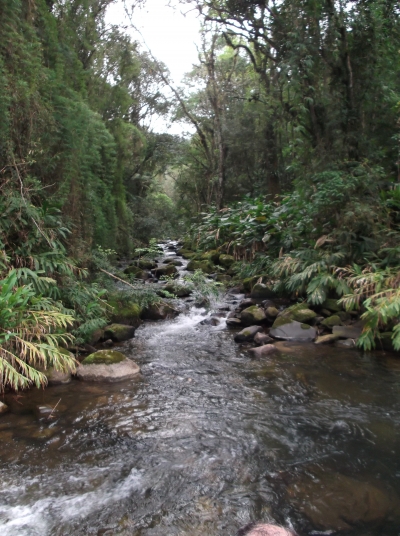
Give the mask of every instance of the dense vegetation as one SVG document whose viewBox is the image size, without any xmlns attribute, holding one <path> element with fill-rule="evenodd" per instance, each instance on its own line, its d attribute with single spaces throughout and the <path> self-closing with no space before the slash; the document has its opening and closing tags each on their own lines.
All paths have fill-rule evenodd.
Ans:
<svg viewBox="0 0 400 536">
<path fill-rule="evenodd" d="M 361 307 L 368 325 L 360 344 L 372 348 L 380 330 L 393 330 L 395 345 L 400 349 L 399 240 L 400 208 L 399 120 L 400 116 L 400 42 L 398 2 L 390 0 L 364 0 L 335 2 L 331 0 L 289 0 L 281 2 L 236 0 L 181 0 L 198 10 L 204 24 L 199 62 L 185 78 L 183 90 L 172 87 L 166 68 L 141 49 L 122 29 L 106 24 L 106 9 L 114 0 L 4 0 L 0 2 L 0 277 L 0 385 L 16 388 L 46 382 L 40 370 L 49 366 L 74 367 L 72 357 L 61 349 L 75 340 L 84 343 L 91 332 L 105 324 L 112 313 L 105 276 L 98 268 L 113 270 L 108 260 L 146 246 L 151 238 L 180 233 L 185 223 L 197 213 L 190 237 L 197 247 L 232 252 L 237 260 L 236 277 L 265 276 L 279 291 L 318 304 L 328 296 L 341 298 L 347 307 Z M 151 116 L 169 113 L 195 127 L 195 134 L 188 139 L 153 133 L 147 126 Z M 167 102 L 162 89 L 166 84 L 173 88 L 174 101 Z"/>
</svg>

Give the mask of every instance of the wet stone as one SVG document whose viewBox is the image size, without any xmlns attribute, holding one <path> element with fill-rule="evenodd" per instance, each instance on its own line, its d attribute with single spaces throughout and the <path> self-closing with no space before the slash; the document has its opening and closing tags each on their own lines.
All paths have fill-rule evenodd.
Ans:
<svg viewBox="0 0 400 536">
<path fill-rule="evenodd" d="M 0 401 L 0 414 L 2 414 L 6 413 L 9 409 L 7 405 Z"/>
<path fill-rule="evenodd" d="M 247 327 L 238 333 L 236 334 L 234 338 L 235 342 L 240 342 L 251 341 L 255 338 L 253 337 L 259 332 L 263 330 L 260 326 L 254 325 L 255 326 L 251 326 Z"/>
<path fill-rule="evenodd" d="M 226 325 L 229 327 L 238 327 L 242 325 L 242 323 L 240 319 L 236 318 L 228 318 L 226 321 Z"/>
<path fill-rule="evenodd" d="M 269 344 L 267 343 L 273 342 L 274 339 L 268 335 L 264 333 L 260 332 L 257 332 L 254 338 L 254 343 L 261 346 L 262 345 Z"/>
<path fill-rule="evenodd" d="M 252 306 L 245 309 L 241 312 L 241 319 L 242 323 L 246 326 L 250 326 L 254 324 L 258 324 L 262 323 L 266 320 L 266 316 L 263 309 L 255 305 Z"/>
<path fill-rule="evenodd" d="M 270 331 L 270 336 L 277 339 L 299 341 L 310 341 L 314 340 L 317 334 L 316 329 L 306 324 L 301 323 L 296 321 L 292 321 L 276 326 L 275 327 L 276 321 Z"/>
<path fill-rule="evenodd" d="M 363 523 L 380 522 L 400 506 L 398 499 L 390 496 L 384 491 L 367 482 L 362 482 L 338 473 L 320 473 L 317 478 L 304 477 L 304 480 L 288 487 L 288 494 L 293 504 L 320 530 L 342 531 L 350 529 Z"/>
<path fill-rule="evenodd" d="M 249 351 L 252 357 L 258 358 L 265 357 L 272 354 L 279 352 L 278 348 L 275 345 L 271 344 L 267 344 L 251 349 Z"/>
</svg>

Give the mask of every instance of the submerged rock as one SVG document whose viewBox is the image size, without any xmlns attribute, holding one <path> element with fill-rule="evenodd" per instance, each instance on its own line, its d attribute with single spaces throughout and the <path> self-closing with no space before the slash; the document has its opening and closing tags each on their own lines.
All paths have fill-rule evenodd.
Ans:
<svg viewBox="0 0 400 536">
<path fill-rule="evenodd" d="M 356 343 L 354 339 L 339 339 L 335 341 L 335 346 L 341 348 L 356 348 Z"/>
<path fill-rule="evenodd" d="M 242 323 L 246 326 L 250 326 L 254 324 L 260 324 L 266 320 L 266 316 L 264 310 L 254 304 L 253 306 L 249 307 L 245 309 L 241 312 L 241 319 Z"/>
<path fill-rule="evenodd" d="M 338 473 L 318 473 L 317 478 L 308 476 L 303 480 L 288 487 L 288 494 L 296 508 L 306 516 L 319 530 L 342 531 L 349 530 L 355 526 L 365 523 L 374 523 L 382 521 L 400 506 L 397 498 L 390 497 L 387 493 L 368 482 L 362 482 Z"/>
<path fill-rule="evenodd" d="M 131 326 L 126 326 L 128 325 L 114 323 L 106 327 L 104 331 L 104 337 L 107 339 L 111 339 L 115 342 L 121 342 L 133 338 L 135 333 L 135 327 Z"/>
<path fill-rule="evenodd" d="M 289 321 L 285 319 L 278 317 L 270 331 L 270 336 L 277 339 L 287 340 L 310 341 L 314 340 L 317 334 L 316 329 L 306 324 L 295 321 Z M 287 322 L 282 322 L 283 319 Z M 282 321 L 277 323 L 278 320 Z"/>
<path fill-rule="evenodd" d="M 332 330 L 332 333 L 338 336 L 338 338 L 342 338 L 347 339 L 349 338 L 354 339 L 358 339 L 361 335 L 362 331 L 362 327 L 360 326 L 352 325 L 354 326 L 334 326 Z"/>
<path fill-rule="evenodd" d="M 263 331 L 262 330 L 261 326 L 253 325 L 243 329 L 243 330 L 236 334 L 234 338 L 235 342 L 239 342 L 252 341 L 257 333 L 261 331 Z"/>
<path fill-rule="evenodd" d="M 254 343 L 258 345 L 263 345 L 273 342 L 273 338 L 272 338 L 268 335 L 264 333 L 259 332 L 255 335 L 254 339 Z"/>
<path fill-rule="evenodd" d="M 252 356 L 257 358 L 264 357 L 271 354 L 279 352 L 278 348 L 272 344 L 267 344 L 251 349 L 250 348 L 249 352 Z"/>
</svg>

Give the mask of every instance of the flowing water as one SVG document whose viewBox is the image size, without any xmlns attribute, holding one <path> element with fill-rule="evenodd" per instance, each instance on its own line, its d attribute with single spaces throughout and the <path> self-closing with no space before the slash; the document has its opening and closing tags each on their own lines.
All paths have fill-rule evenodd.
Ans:
<svg viewBox="0 0 400 536">
<path fill-rule="evenodd" d="M 138 379 L 115 384 L 72 383 L 7 398 L 12 411 L 0 417 L 0 532 L 1 536 L 94 535 L 169 536 L 181 535 L 234 536 L 240 527 L 255 519 L 293 526 L 300 535 L 349 534 L 364 536 L 398 536 L 400 520 L 400 361 L 388 354 L 363 354 L 357 351 L 278 342 L 281 352 L 269 359 L 251 360 L 245 347 L 236 345 L 223 320 L 215 327 L 200 324 L 210 313 L 187 303 L 186 310 L 175 319 L 146 323 L 137 330 L 135 338 L 121 345 L 122 350 L 142 367 Z M 34 408 L 41 405 L 57 406 L 52 419 L 41 419 Z M 217 306 L 234 308 L 240 296 L 226 295 Z"/>
</svg>

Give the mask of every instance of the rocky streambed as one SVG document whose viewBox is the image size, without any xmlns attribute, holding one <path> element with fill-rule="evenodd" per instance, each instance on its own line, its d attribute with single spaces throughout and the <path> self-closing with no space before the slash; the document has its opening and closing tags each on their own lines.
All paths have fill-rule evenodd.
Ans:
<svg viewBox="0 0 400 536">
<path fill-rule="evenodd" d="M 308 336 L 299 341 L 297 334 L 334 335 L 334 327 L 358 330 L 357 319 L 344 318 L 335 326 L 323 326 L 323 320 L 336 315 L 307 310 L 304 305 L 288 310 L 287 305 L 263 296 L 248 297 L 234 289 L 207 307 L 195 306 L 191 296 L 181 297 L 178 308 L 182 313 L 162 320 L 149 320 L 136 329 L 135 336 L 113 343 L 112 351 L 120 353 L 141 369 L 127 379 L 109 383 L 98 381 L 74 381 L 5 398 L 10 410 L 0 417 L 0 526 L 2 535 L 131 535 L 136 536 L 235 535 L 239 528 L 251 521 L 276 522 L 295 529 L 301 535 L 338 534 L 364 536 L 397 536 L 400 523 L 400 468 L 398 456 L 400 444 L 400 361 L 390 352 L 363 353 L 342 342 L 355 339 L 346 332 L 327 343 Z M 171 244 L 164 245 L 171 259 L 179 260 Z M 184 274 L 186 260 L 177 269 Z"/>
</svg>

